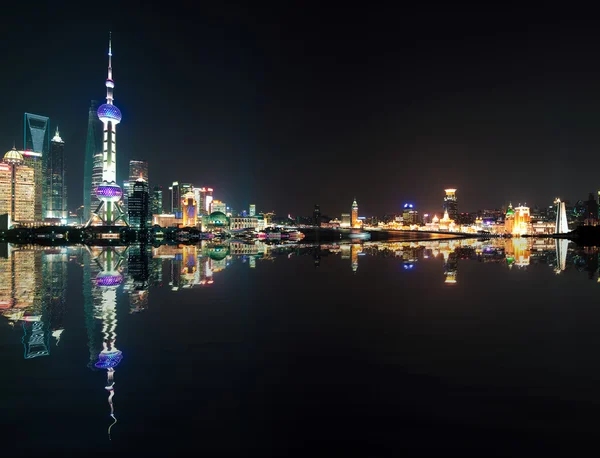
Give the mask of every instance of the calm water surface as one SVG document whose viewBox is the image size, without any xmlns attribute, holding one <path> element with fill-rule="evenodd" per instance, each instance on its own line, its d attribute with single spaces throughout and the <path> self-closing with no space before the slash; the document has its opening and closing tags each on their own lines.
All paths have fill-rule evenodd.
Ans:
<svg viewBox="0 0 600 458">
<path fill-rule="evenodd" d="M 311 246 L 248 244 L 52 248 L 0 244 L 0 360 L 2 364 L 0 414 L 4 456 L 176 455 L 186 453 L 207 456 L 300 456 L 325 454 L 336 456 L 440 456 L 451 452 L 465 456 L 572 456 L 587 448 L 596 448 L 600 413 L 600 289 L 598 282 L 598 251 L 554 241 L 517 239 L 482 242 L 469 240 Z"/>
</svg>

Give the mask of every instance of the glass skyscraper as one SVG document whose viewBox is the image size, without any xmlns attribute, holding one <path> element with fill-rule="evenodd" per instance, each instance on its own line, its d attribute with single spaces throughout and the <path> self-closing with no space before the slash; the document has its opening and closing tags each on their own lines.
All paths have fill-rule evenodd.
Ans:
<svg viewBox="0 0 600 458">
<path fill-rule="evenodd" d="M 141 178 L 147 182 L 149 187 L 148 172 L 148 162 L 141 160 L 129 160 L 129 181 L 132 185 L 137 179 Z"/>
<path fill-rule="evenodd" d="M 96 195 L 96 188 L 102 181 L 102 124 L 97 115 L 98 101 L 92 100 L 90 106 L 88 116 L 88 123 L 84 165 L 84 182 L 83 191 L 84 213 L 83 218 L 86 222 L 91 216 L 91 210 L 95 210 L 98 206 L 100 202 Z"/>
<path fill-rule="evenodd" d="M 50 150 L 46 164 L 46 171 L 45 178 L 46 182 L 47 198 L 46 213 L 45 218 L 55 218 L 66 219 L 68 215 L 67 206 L 67 195 L 65 175 L 64 143 L 60 136 L 57 127 L 55 136 L 51 139 Z"/>
<path fill-rule="evenodd" d="M 130 227 L 134 229 L 145 230 L 151 226 L 151 220 L 148 183 L 139 177 L 137 180 L 130 184 L 131 188 L 128 205 L 129 221 Z"/>
<path fill-rule="evenodd" d="M 23 154 L 26 165 L 34 169 L 35 177 L 35 220 L 40 222 L 46 214 L 47 198 L 48 191 L 46 188 L 47 183 L 45 179 L 50 142 L 50 119 L 47 117 L 29 113 L 24 113 L 24 140 L 23 142 L 25 151 Z"/>
</svg>

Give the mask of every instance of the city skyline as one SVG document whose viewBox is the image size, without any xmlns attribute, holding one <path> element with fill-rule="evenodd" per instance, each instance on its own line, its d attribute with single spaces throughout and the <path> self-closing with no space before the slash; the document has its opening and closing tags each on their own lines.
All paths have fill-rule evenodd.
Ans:
<svg viewBox="0 0 600 458">
<path fill-rule="evenodd" d="M 413 200 L 422 209 L 438 208 L 439 187 L 457 187 L 461 193 L 461 208 L 471 211 L 520 199 L 541 206 L 558 195 L 572 202 L 597 190 L 593 152 L 600 148 L 590 114 L 598 90 L 594 85 L 600 70 L 587 51 L 600 42 L 597 32 L 556 17 L 530 22 L 532 12 L 522 11 L 518 19 L 504 13 L 475 22 L 476 14 L 449 10 L 428 15 L 414 10 L 403 11 L 405 30 L 394 29 L 384 10 L 378 13 L 347 9 L 342 12 L 322 9 L 320 19 L 312 17 L 309 9 L 293 17 L 284 11 L 257 10 L 257 19 L 239 19 L 246 9 L 233 9 L 229 15 L 217 5 L 199 20 L 204 31 L 195 39 L 187 27 L 178 27 L 169 38 L 155 31 L 153 14 L 132 22 L 133 12 L 125 10 L 107 22 L 79 20 L 78 12 L 66 9 L 57 18 L 62 27 L 34 18 L 32 26 L 41 32 L 52 26 L 48 55 L 42 57 L 42 67 L 51 60 L 63 70 L 55 75 L 51 71 L 43 84 L 34 84 L 35 75 L 25 73 L 8 81 L 7 108 L 0 117 L 0 135 L 7 151 L 19 136 L 22 113 L 44 113 L 60 126 L 70 171 L 83 171 L 89 101 L 103 98 L 96 76 L 104 70 L 105 32 L 112 30 L 118 44 L 120 103 L 129 122 L 119 139 L 118 182 L 125 180 L 128 161 L 144 157 L 153 169 L 153 183 L 166 189 L 173 180 L 211 186 L 220 191 L 219 198 L 235 208 L 247 208 L 252 201 L 262 210 L 274 210 L 279 214 L 310 215 L 316 201 L 324 213 L 339 214 L 346 211 L 348 197 L 357 196 L 370 215 L 400 211 L 402 203 Z M 8 60 L 21 63 L 32 38 L 8 37 Z M 151 127 L 150 113 L 156 105 L 170 114 L 157 131 Z M 302 47 L 293 40 L 307 19 L 322 37 L 304 36 Z M 69 188 L 69 209 L 81 204 L 82 184 L 76 179 Z M 369 32 L 362 39 L 342 40 L 357 24 Z M 356 172 L 355 164 L 374 159 L 372 172 Z M 590 158 L 591 166 L 582 168 L 572 157 Z M 385 171 L 397 168 L 403 179 L 395 181 Z M 180 152 L 181 161 L 169 161 L 167 151 Z M 453 25 L 449 36 L 446 14 L 465 28 Z M 157 62 L 168 62 L 169 71 L 155 71 Z M 489 163 L 495 159 L 505 164 L 503 173 Z M 171 11 L 165 11 L 165 25 L 175 20 Z M 189 43 L 182 50 L 174 49 L 173 42 Z M 316 189 L 306 186 L 307 178 L 320 184 Z M 469 33 L 479 33 L 478 44 L 471 41 Z M 199 51 L 190 61 L 188 50 L 195 47 Z M 80 33 L 91 28 L 103 33 Z M 428 41 L 417 38 L 430 32 Z M 78 76 L 65 81 L 63 74 Z M 286 27 L 275 25 L 278 17 Z M 60 47 L 60 56 L 50 51 Z M 258 54 L 251 62 L 246 56 Z"/>
</svg>

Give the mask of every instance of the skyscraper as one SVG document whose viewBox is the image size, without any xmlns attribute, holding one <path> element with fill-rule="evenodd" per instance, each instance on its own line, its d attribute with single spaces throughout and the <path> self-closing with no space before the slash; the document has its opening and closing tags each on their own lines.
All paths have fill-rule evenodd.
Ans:
<svg viewBox="0 0 600 458">
<path fill-rule="evenodd" d="M 182 201 L 183 221 L 183 225 L 186 227 L 195 227 L 197 223 L 197 203 L 194 197 L 194 192 L 187 192 L 183 197 Z"/>
<path fill-rule="evenodd" d="M 129 223 L 132 228 L 142 231 L 147 230 L 151 225 L 151 220 L 148 183 L 142 178 L 138 178 L 132 185 L 128 203 Z"/>
<path fill-rule="evenodd" d="M 193 188 L 192 184 L 186 183 L 180 183 L 176 181 L 172 185 L 169 189 L 171 192 L 171 212 L 175 214 L 182 212 L 182 199 L 185 194 L 189 192 L 193 192 Z"/>
<path fill-rule="evenodd" d="M 456 194 L 457 189 L 445 189 L 445 193 L 443 204 L 443 210 L 448 212 L 448 215 L 450 219 L 456 222 L 458 219 L 458 204 Z"/>
<path fill-rule="evenodd" d="M 102 225 L 109 226 L 116 224 L 120 220 L 124 220 L 124 214 L 118 203 L 122 196 L 122 191 L 116 182 L 116 127 L 120 122 L 122 118 L 121 112 L 113 103 L 113 90 L 115 85 L 112 76 L 112 53 L 111 40 L 109 36 L 108 61 L 108 75 L 105 84 L 107 91 L 106 103 L 101 105 L 97 110 L 98 117 L 103 124 L 103 146 L 102 165 L 103 163 L 102 183 L 97 187 L 96 194 L 102 203 L 97 210 L 92 210 L 92 216 L 89 220 L 88 225 L 92 223 L 92 218 L 97 217 L 102 223 Z"/>
<path fill-rule="evenodd" d="M 129 182 L 133 184 L 138 178 L 142 178 L 149 186 L 148 173 L 148 162 L 141 160 L 129 160 Z"/>
<path fill-rule="evenodd" d="M 558 234 L 568 233 L 569 231 L 567 219 L 566 208 L 565 202 L 561 202 L 560 198 L 556 198 L 555 203 L 557 204 L 556 221 L 556 228 L 555 232 Z"/>
<path fill-rule="evenodd" d="M 96 194 L 96 190 L 102 179 L 102 122 L 98 119 L 97 110 L 98 102 L 92 99 L 88 114 L 88 121 L 87 136 L 84 163 L 84 181 L 83 186 L 84 220 L 87 221 L 91 215 L 91 211 L 96 209 L 100 202 Z"/>
<path fill-rule="evenodd" d="M 196 200 L 198 201 L 199 205 L 199 209 L 198 211 L 199 215 L 208 215 L 211 210 L 211 204 L 213 200 L 213 189 L 206 187 L 202 187 L 200 188 L 196 188 L 197 194 Z"/>
<path fill-rule="evenodd" d="M 50 121 L 48 117 L 29 113 L 24 113 L 24 139 L 23 143 L 26 153 L 34 152 L 38 154 L 24 154 L 25 164 L 34 169 L 35 174 L 36 188 L 35 220 L 40 222 L 46 214 L 47 196 L 46 182 L 44 178 L 46 175 L 46 165 L 48 157 L 50 142 Z"/>
<path fill-rule="evenodd" d="M 254 204 L 250 204 L 249 207 L 249 216 L 251 216 L 251 217 L 256 215 L 256 205 Z"/>
<path fill-rule="evenodd" d="M 352 204 L 351 213 L 351 225 L 354 229 L 355 228 L 359 227 L 358 216 L 358 205 L 355 197 L 354 200 Z"/>
<path fill-rule="evenodd" d="M 317 204 L 315 204 L 313 212 L 313 225 L 318 227 L 319 225 L 320 227 L 321 219 L 320 206 Z"/>
<path fill-rule="evenodd" d="M 162 186 L 154 186 L 151 197 L 151 210 L 152 214 L 163 214 L 163 191 Z"/>
<path fill-rule="evenodd" d="M 22 153 L 14 148 L 5 154 L 3 161 L 0 165 L 0 214 L 8 213 L 12 221 L 17 222 L 33 222 L 35 219 L 35 190 L 36 192 L 34 170 L 25 165 Z"/>
<path fill-rule="evenodd" d="M 45 218 L 59 218 L 65 221 L 68 215 L 67 204 L 67 196 L 65 174 L 64 147 L 64 143 L 59 134 L 58 127 L 57 127 L 55 136 L 51 139 L 50 150 L 47 161 L 45 179 L 46 179 L 47 203 Z"/>
</svg>

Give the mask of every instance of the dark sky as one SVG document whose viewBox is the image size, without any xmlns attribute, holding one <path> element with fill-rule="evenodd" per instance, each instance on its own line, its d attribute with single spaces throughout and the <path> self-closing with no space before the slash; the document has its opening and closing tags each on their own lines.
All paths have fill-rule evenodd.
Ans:
<svg viewBox="0 0 600 458">
<path fill-rule="evenodd" d="M 488 11 L 420 3 L 424 10 L 388 9 L 362 2 L 363 8 L 323 8 L 283 2 L 277 7 L 239 6 L 233 3 L 189 8 L 163 1 L 158 9 L 112 7 L 112 18 L 107 18 L 102 4 L 84 4 L 78 9 L 55 2 L 45 7 L 26 2 L 2 13 L 7 22 L 0 32 L 4 66 L 2 80 L 4 110 L 0 112 L 0 138 L 5 150 L 22 145 L 22 118 L 25 111 L 49 116 L 65 141 L 69 167 L 69 204 L 74 207 L 82 203 L 82 172 L 89 100 L 105 98 L 107 34 L 112 29 L 115 102 L 124 115 L 117 134 L 120 179 L 125 178 L 128 159 L 148 159 L 151 185 L 167 186 L 174 180 L 215 187 L 215 196 L 239 210 L 254 202 L 259 210 L 274 210 L 279 214 L 310 214 L 315 203 L 331 217 L 348 210 L 356 195 L 362 216 L 398 212 L 405 201 L 415 202 L 422 211 L 439 211 L 444 187 L 458 187 L 459 208 L 464 211 L 498 207 L 508 202 L 547 205 L 557 196 L 574 201 L 599 188 L 600 29 L 593 14 L 582 12 L 572 18 L 563 10 L 524 9 Z"/>
</svg>

